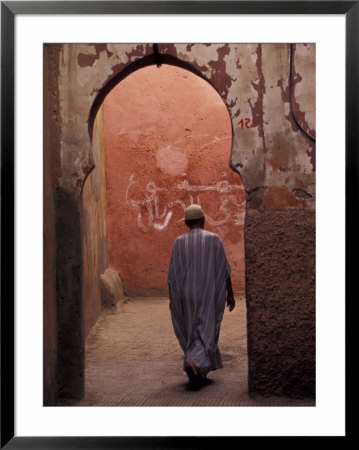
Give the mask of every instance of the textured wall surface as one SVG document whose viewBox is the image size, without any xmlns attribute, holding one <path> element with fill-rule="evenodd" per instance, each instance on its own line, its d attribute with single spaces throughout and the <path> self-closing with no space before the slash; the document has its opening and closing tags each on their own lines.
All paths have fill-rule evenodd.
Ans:
<svg viewBox="0 0 359 450">
<path fill-rule="evenodd" d="M 85 366 L 82 291 L 82 278 L 83 266 L 81 209 L 79 199 L 61 187 L 57 187 L 54 193 L 56 217 L 56 263 L 57 323 L 57 344 L 58 348 L 57 367 L 57 381 L 58 397 L 63 398 L 82 398 L 84 391 L 84 370 Z"/>
<path fill-rule="evenodd" d="M 83 305 L 84 323 L 84 337 L 86 338 L 91 328 L 96 322 L 101 310 L 100 281 L 100 275 L 108 268 L 108 252 L 107 237 L 106 214 L 106 184 L 103 125 L 103 109 L 100 108 L 94 125 L 92 147 L 95 167 L 88 176 L 85 182 L 82 193 L 83 246 L 83 296 L 85 300 Z"/>
<path fill-rule="evenodd" d="M 281 217 L 283 232 L 290 223 L 289 212 L 301 223 L 311 210 L 313 218 L 315 204 L 315 44 L 159 44 L 162 61 L 190 69 L 208 80 L 215 88 L 227 106 L 232 123 L 233 143 L 230 163 L 241 175 L 245 189 L 248 221 L 260 213 L 268 236 L 272 236 Z M 53 297 L 54 282 L 57 281 L 57 303 L 58 351 L 57 366 L 53 365 L 57 346 L 48 346 L 45 353 L 47 378 L 51 383 L 52 375 L 57 372 L 62 396 L 81 396 L 83 385 L 83 357 L 84 339 L 82 326 L 83 312 L 82 301 L 86 302 L 82 290 L 83 263 L 82 252 L 81 191 L 85 180 L 95 165 L 90 138 L 96 114 L 104 98 L 112 88 L 134 70 L 155 63 L 150 44 L 64 44 L 47 46 L 53 56 L 45 60 L 45 79 L 49 89 L 45 96 L 45 123 L 50 133 L 45 135 L 45 154 L 52 160 L 45 163 L 46 170 L 53 165 L 53 180 L 45 179 L 45 188 L 50 190 L 54 199 L 56 253 L 54 273 L 46 278 L 45 317 L 45 334 L 54 340 L 54 332 L 49 329 L 55 318 Z M 307 366 L 298 364 L 303 354 L 313 354 L 313 322 L 299 313 L 297 291 L 287 290 L 288 279 L 293 280 L 293 267 L 297 269 L 296 276 L 307 289 L 303 294 L 309 311 L 314 311 L 315 301 L 314 291 L 306 287 L 307 274 L 299 264 L 295 251 L 289 252 L 287 261 L 281 258 L 285 243 L 277 241 L 276 247 L 248 222 L 245 229 L 246 252 L 257 248 L 256 263 L 264 271 L 252 270 L 254 262 L 246 270 L 246 296 L 248 311 L 248 345 L 252 350 L 262 342 L 271 356 L 263 360 L 263 352 L 250 352 L 249 388 L 252 392 L 278 393 L 277 384 L 266 383 L 261 374 L 263 363 L 267 374 L 271 373 L 286 386 L 286 395 L 296 395 L 300 392 L 312 392 L 306 374 L 314 374 L 315 362 L 306 355 Z M 284 333 L 278 332 L 275 341 L 259 324 L 258 317 L 264 314 L 274 318 L 277 312 L 273 289 L 267 290 L 268 280 L 262 276 L 267 269 L 269 253 L 281 270 L 271 276 L 270 284 L 288 296 L 282 317 L 296 324 L 296 340 L 298 347 L 295 354 L 285 351 L 286 341 L 292 342 L 289 326 Z M 49 206 L 49 218 L 45 225 L 45 259 L 51 268 L 54 235 L 51 231 L 51 194 L 45 193 L 45 206 Z M 290 225 L 287 240 L 300 245 L 302 228 Z M 307 267 L 315 268 L 312 246 L 300 247 Z M 314 228 L 307 227 L 308 239 L 314 242 Z M 261 378 L 263 389 L 255 380 Z M 287 367 L 297 367 L 295 371 L 288 371 Z M 257 303 L 257 291 L 262 301 Z M 273 356 L 280 349 L 278 357 Z"/>
<path fill-rule="evenodd" d="M 233 145 L 231 163 L 240 172 L 247 191 L 257 198 L 253 191 L 271 185 L 282 186 L 285 205 L 292 208 L 298 198 L 305 208 L 314 208 L 315 166 L 315 144 L 299 131 L 298 124 L 309 133 L 314 133 L 315 125 L 315 45 L 298 44 L 291 46 L 287 44 L 160 44 L 159 49 L 165 61 L 171 58 L 172 63 L 187 64 L 213 85 L 227 106 L 232 120 L 233 132 Z M 151 45 L 131 44 L 63 44 L 61 53 L 59 82 L 60 86 L 62 169 L 59 181 L 64 188 L 73 191 L 81 188 L 84 178 L 94 165 L 88 135 L 88 114 L 93 104 L 100 105 L 104 93 L 130 71 L 126 72 L 132 62 L 134 70 L 144 64 L 154 64 Z M 298 125 L 293 120 L 292 109 L 296 116 Z M 291 47 L 293 56 L 291 65 Z"/>
<path fill-rule="evenodd" d="M 59 110 L 57 91 L 58 61 L 61 46 L 52 46 L 51 50 L 45 46 L 44 51 L 44 62 L 48 70 L 44 72 L 44 95 L 45 99 L 44 120 L 44 160 L 44 261 L 44 267 L 48 269 L 44 271 L 44 362 L 44 398 L 45 404 L 55 404 L 57 397 L 57 359 L 58 355 L 57 334 L 57 309 L 56 286 L 56 239 L 55 230 L 56 222 L 55 218 L 54 191 L 59 165 L 58 151 L 59 145 L 58 131 L 54 125 L 54 119 L 58 120 Z"/>
<path fill-rule="evenodd" d="M 313 397 L 315 393 L 315 300 L 315 214 L 311 211 L 288 210 L 284 211 L 270 211 L 251 210 L 247 212 L 245 228 L 246 241 L 245 242 L 247 288 L 247 319 L 249 375 L 249 391 L 263 394 L 299 397 Z"/>
<path fill-rule="evenodd" d="M 104 106 L 108 227 L 110 263 L 119 273 L 123 282 L 125 293 L 130 296 L 168 295 L 167 272 L 172 245 L 176 237 L 188 230 L 183 220 L 185 208 L 192 203 L 201 203 L 206 215 L 206 229 L 219 234 L 223 241 L 232 269 L 233 288 L 238 291 L 244 291 L 244 266 L 243 233 L 245 205 L 245 196 L 243 184 L 239 175 L 232 170 L 229 165 L 232 141 L 230 116 L 222 99 L 209 83 L 190 72 L 174 66 L 162 65 L 160 69 L 153 65 L 137 71 L 118 84 L 105 99 Z"/>
</svg>

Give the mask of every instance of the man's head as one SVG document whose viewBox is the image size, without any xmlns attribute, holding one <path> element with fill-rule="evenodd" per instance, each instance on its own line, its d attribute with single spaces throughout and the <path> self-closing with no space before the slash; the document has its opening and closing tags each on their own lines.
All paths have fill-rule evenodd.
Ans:
<svg viewBox="0 0 359 450">
<path fill-rule="evenodd" d="M 195 228 L 204 228 L 204 213 L 202 209 L 199 205 L 193 204 L 190 205 L 190 206 L 186 208 L 185 213 L 185 222 L 186 224 L 190 229 Z"/>
</svg>

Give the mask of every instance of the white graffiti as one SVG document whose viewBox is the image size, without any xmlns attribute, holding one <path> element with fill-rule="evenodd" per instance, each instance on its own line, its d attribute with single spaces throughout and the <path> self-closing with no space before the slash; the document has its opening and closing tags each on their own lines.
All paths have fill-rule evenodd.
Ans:
<svg viewBox="0 0 359 450">
<path fill-rule="evenodd" d="M 235 192 L 243 189 L 243 185 L 231 184 L 226 180 L 220 181 L 213 185 L 190 185 L 187 179 L 176 184 L 171 188 L 165 188 L 159 187 L 151 180 L 146 186 L 146 190 L 140 199 L 130 198 L 130 191 L 132 186 L 136 184 L 135 175 L 131 173 L 129 183 L 126 190 L 126 200 L 128 205 L 137 212 L 137 220 L 139 228 L 146 233 L 151 229 L 164 230 L 169 224 L 173 215 L 174 208 L 178 205 L 184 210 L 191 204 L 195 203 L 201 205 L 201 193 L 215 191 L 225 195 L 217 208 L 216 219 L 205 213 L 205 218 L 208 223 L 214 227 L 222 225 L 231 220 L 235 226 L 242 225 L 244 220 L 244 200 L 240 202 Z M 159 198 L 160 191 L 169 191 L 173 192 L 184 191 L 188 194 L 188 202 L 184 202 L 183 195 L 179 198 L 169 202 L 161 208 Z M 147 217 L 145 220 L 143 212 L 145 211 Z M 185 220 L 181 218 L 177 222 Z"/>
<path fill-rule="evenodd" d="M 229 192 L 232 190 L 241 190 L 244 188 L 240 185 L 230 185 L 228 181 L 226 180 L 225 180 L 218 182 L 214 185 L 189 185 L 188 180 L 184 180 L 176 185 L 175 184 L 175 188 L 179 190 L 196 191 L 216 191 L 224 193 L 225 192 Z"/>
</svg>

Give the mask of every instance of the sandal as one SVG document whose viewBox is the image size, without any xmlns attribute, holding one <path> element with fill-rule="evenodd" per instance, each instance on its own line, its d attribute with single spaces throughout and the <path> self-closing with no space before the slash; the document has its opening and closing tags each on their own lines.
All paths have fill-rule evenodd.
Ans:
<svg viewBox="0 0 359 450">
<path fill-rule="evenodd" d="M 197 374 L 195 372 L 195 365 L 194 368 L 191 364 L 187 364 L 185 367 L 185 370 L 189 379 L 190 390 L 199 390 L 201 386 L 201 377 Z"/>
</svg>

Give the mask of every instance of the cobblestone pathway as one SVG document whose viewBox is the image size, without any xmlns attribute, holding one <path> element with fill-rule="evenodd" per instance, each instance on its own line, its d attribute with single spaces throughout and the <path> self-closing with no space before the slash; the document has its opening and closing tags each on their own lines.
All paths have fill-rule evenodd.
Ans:
<svg viewBox="0 0 359 450">
<path fill-rule="evenodd" d="M 193 392 L 188 390 L 187 376 L 182 369 L 183 356 L 174 334 L 170 317 L 168 298 L 141 298 L 129 299 L 120 305 L 119 311 L 102 314 L 87 340 L 85 382 L 85 397 L 75 406 L 313 406 L 315 401 L 305 400 L 294 400 L 278 398 L 250 398 L 247 391 L 246 314 L 245 301 L 243 297 L 236 296 L 237 306 L 231 314 L 226 307 L 222 324 L 219 345 L 223 361 L 223 369 L 208 373 L 210 383 L 199 391 Z"/>
</svg>

